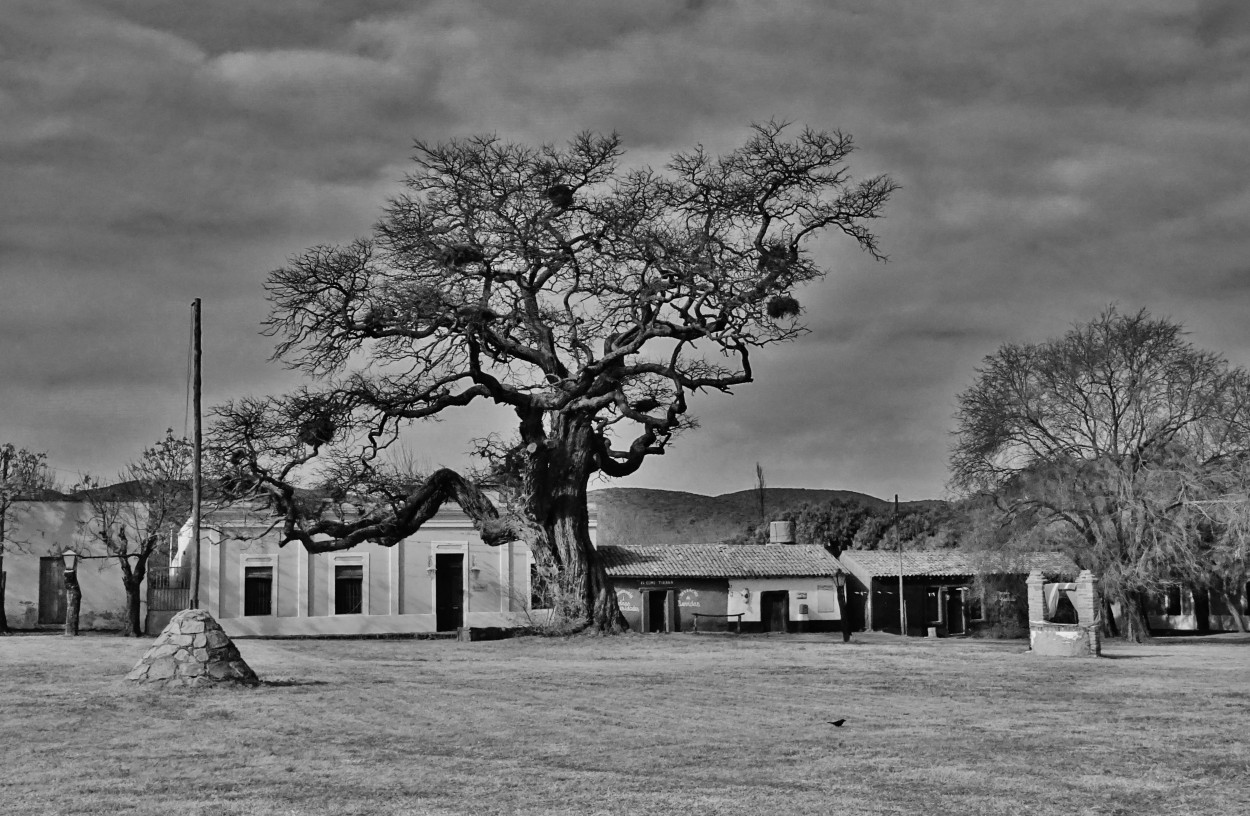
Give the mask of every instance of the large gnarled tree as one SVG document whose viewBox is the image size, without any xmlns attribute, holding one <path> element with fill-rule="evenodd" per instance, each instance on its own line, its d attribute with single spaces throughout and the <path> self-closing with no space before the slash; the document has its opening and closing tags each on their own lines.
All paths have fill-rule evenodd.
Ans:
<svg viewBox="0 0 1250 816">
<path fill-rule="evenodd" d="M 1007 345 L 985 360 L 974 385 L 959 396 L 957 438 L 952 457 L 953 484 L 969 492 L 984 494 L 997 508 L 1005 525 L 1019 532 L 1042 531 L 1072 541 L 1077 562 L 1101 575 L 1107 598 L 1120 604 L 1123 636 L 1138 640 L 1149 635 L 1143 601 L 1173 581 L 1201 587 L 1217 585 L 1232 561 L 1246 557 L 1237 517 L 1246 505 L 1246 454 L 1250 441 L 1250 375 L 1218 356 L 1192 347 L 1179 324 L 1145 313 L 1121 314 L 1112 307 L 1090 323 L 1076 326 L 1063 337 L 1039 344 Z"/>
<path fill-rule="evenodd" d="M 752 380 L 751 350 L 795 338 L 803 331 L 793 290 L 824 275 L 809 253 L 814 239 L 830 229 L 842 232 L 878 260 L 882 257 L 868 223 L 879 216 L 895 185 L 886 175 L 853 182 L 844 163 L 853 146 L 849 136 L 769 124 L 756 127 L 747 144 L 719 158 L 697 149 L 674 157 L 665 171 L 621 168 L 618 137 L 581 134 L 564 148 L 530 148 L 486 137 L 416 145 L 415 171 L 367 240 L 310 249 L 269 276 L 270 330 L 278 339 L 276 358 L 313 376 L 316 385 L 287 397 L 243 400 L 218 408 L 217 438 L 245 481 L 272 495 L 282 519 L 282 538 L 318 551 L 347 548 L 367 539 L 390 546 L 412 533 L 450 496 L 460 502 L 491 543 L 525 539 L 541 563 L 553 569 L 585 624 L 604 632 L 624 626 L 612 590 L 595 557 L 588 530 L 587 487 L 590 477 L 631 475 L 695 422 L 687 411 L 692 393 L 729 390 Z M 516 437 L 479 442 L 490 468 L 470 479 L 444 469 L 417 481 L 377 466 L 379 449 L 391 443 L 404 425 L 480 401 L 494 402 L 515 414 Z M 296 475 L 313 471 L 325 482 L 321 500 L 310 500 L 296 489 Z M 481 492 L 485 485 L 504 498 L 502 514 Z"/>
</svg>

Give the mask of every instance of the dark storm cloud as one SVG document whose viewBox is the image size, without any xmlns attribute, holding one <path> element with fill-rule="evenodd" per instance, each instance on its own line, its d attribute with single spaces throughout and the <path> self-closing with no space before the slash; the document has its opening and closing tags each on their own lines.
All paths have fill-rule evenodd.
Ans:
<svg viewBox="0 0 1250 816">
<path fill-rule="evenodd" d="M 721 151 L 742 141 L 747 123 L 776 117 L 855 134 L 854 173 L 890 172 L 903 186 L 877 227 L 891 263 L 880 266 L 835 235 L 812 248 L 832 274 L 798 294 L 813 332 L 797 344 L 759 354 L 758 381 L 731 399 L 695 399 L 704 426 L 632 482 L 715 492 L 748 486 L 757 459 L 775 484 L 846 487 L 913 496 L 941 493 L 955 394 L 967 386 L 979 361 L 1002 343 L 1044 339 L 1118 301 L 1125 310 L 1144 306 L 1187 323 L 1195 342 L 1250 364 L 1246 276 L 1250 206 L 1250 14 L 1245 3 L 1125 2 L 946 3 L 708 2 L 256 2 L 171 3 L 158 0 L 32 1 L 7 4 L 0 36 L 0 248 L 0 438 L 48 448 L 61 467 L 109 471 L 184 415 L 186 317 L 191 297 L 205 298 L 210 399 L 289 387 L 293 375 L 266 363 L 271 341 L 259 336 L 265 273 L 310 244 L 346 240 L 367 230 L 405 170 L 412 143 L 486 131 L 529 142 L 561 141 L 584 129 L 621 132 L 633 161 L 658 165 L 697 142 Z M 429 460 L 456 463 L 465 439 L 489 429 L 497 413 L 476 409 L 430 437 Z"/>
</svg>

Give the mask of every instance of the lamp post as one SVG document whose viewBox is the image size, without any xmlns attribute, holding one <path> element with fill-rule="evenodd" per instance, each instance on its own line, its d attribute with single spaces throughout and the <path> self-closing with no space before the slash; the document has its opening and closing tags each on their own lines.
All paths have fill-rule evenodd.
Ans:
<svg viewBox="0 0 1250 816">
<path fill-rule="evenodd" d="M 851 623 L 848 612 L 846 585 L 846 573 L 839 571 L 834 574 L 834 581 L 837 588 L 838 600 L 840 611 L 840 620 L 843 642 L 849 642 L 851 638 Z"/>
<path fill-rule="evenodd" d="M 78 630 L 81 595 L 81 590 L 78 582 L 76 569 L 78 554 L 72 550 L 67 549 L 62 554 L 64 566 L 64 580 L 66 592 L 66 610 L 64 636 L 78 636 Z"/>
</svg>

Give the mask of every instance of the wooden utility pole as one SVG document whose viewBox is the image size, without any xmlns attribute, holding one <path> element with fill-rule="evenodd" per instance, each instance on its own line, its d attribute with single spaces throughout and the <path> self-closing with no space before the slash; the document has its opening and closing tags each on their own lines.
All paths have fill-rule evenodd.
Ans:
<svg viewBox="0 0 1250 816">
<path fill-rule="evenodd" d="M 0 633 L 9 631 L 7 616 L 4 610 L 6 585 L 6 575 L 3 568 L 3 559 L 5 548 L 6 519 L 9 508 L 9 494 L 7 490 L 7 482 L 9 473 L 10 457 L 9 447 L 5 446 L 0 454 Z"/>
<path fill-rule="evenodd" d="M 892 524 L 897 541 L 899 562 L 898 588 L 899 596 L 900 635 L 907 636 L 907 626 L 904 591 L 903 541 L 898 526 L 898 494 L 894 495 L 894 511 Z"/>
<path fill-rule="evenodd" d="M 194 420 L 192 492 L 192 535 L 189 609 L 199 609 L 201 510 L 202 479 L 201 474 L 202 444 L 201 402 L 201 300 L 197 297 L 192 303 L 193 329 L 193 372 L 192 387 Z"/>
</svg>

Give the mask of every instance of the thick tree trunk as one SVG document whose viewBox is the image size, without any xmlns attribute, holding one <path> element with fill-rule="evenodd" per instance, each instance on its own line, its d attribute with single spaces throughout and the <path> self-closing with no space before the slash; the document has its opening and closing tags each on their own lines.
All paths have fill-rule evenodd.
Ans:
<svg viewBox="0 0 1250 816">
<path fill-rule="evenodd" d="M 1138 643 L 1149 640 L 1151 636 L 1147 619 L 1144 610 L 1143 599 L 1140 593 L 1135 591 L 1124 591 L 1120 597 L 1121 619 L 1121 624 L 1120 628 L 1124 639 Z"/>
<path fill-rule="evenodd" d="M 127 637 L 140 637 L 143 632 L 143 626 L 141 618 L 141 582 L 137 580 L 125 580 L 124 585 L 126 597 L 126 619 L 123 635 Z"/>
<path fill-rule="evenodd" d="M 570 629 L 605 634 L 625 631 L 628 627 L 618 607 L 615 592 L 591 542 L 587 502 L 587 485 L 594 466 L 590 420 L 577 416 L 555 416 L 548 431 L 543 432 L 534 424 L 522 422 L 522 439 L 529 455 L 524 481 L 524 512 L 532 532 L 530 542 L 540 562 L 554 566 L 558 572 L 562 607 L 570 618 Z"/>
<path fill-rule="evenodd" d="M 0 634 L 9 633 L 9 627 L 5 610 L 5 602 L 7 577 L 3 569 L 3 555 L 0 553 Z"/>
<path fill-rule="evenodd" d="M 76 571 L 65 571 L 66 603 L 66 614 L 64 628 L 64 635 L 69 636 L 77 636 L 79 632 L 79 623 L 81 596 L 81 591 Z"/>
<path fill-rule="evenodd" d="M 1104 597 L 1102 603 L 1102 610 L 1103 636 L 1109 638 L 1120 638 L 1120 633 L 1113 611 L 1112 603 L 1110 598 Z"/>
<path fill-rule="evenodd" d="M 1239 576 L 1239 580 L 1231 582 L 1226 579 L 1219 584 L 1218 588 L 1236 632 L 1244 633 L 1248 631 L 1246 616 L 1241 613 L 1240 588 L 1245 585 L 1243 576 Z"/>
</svg>

